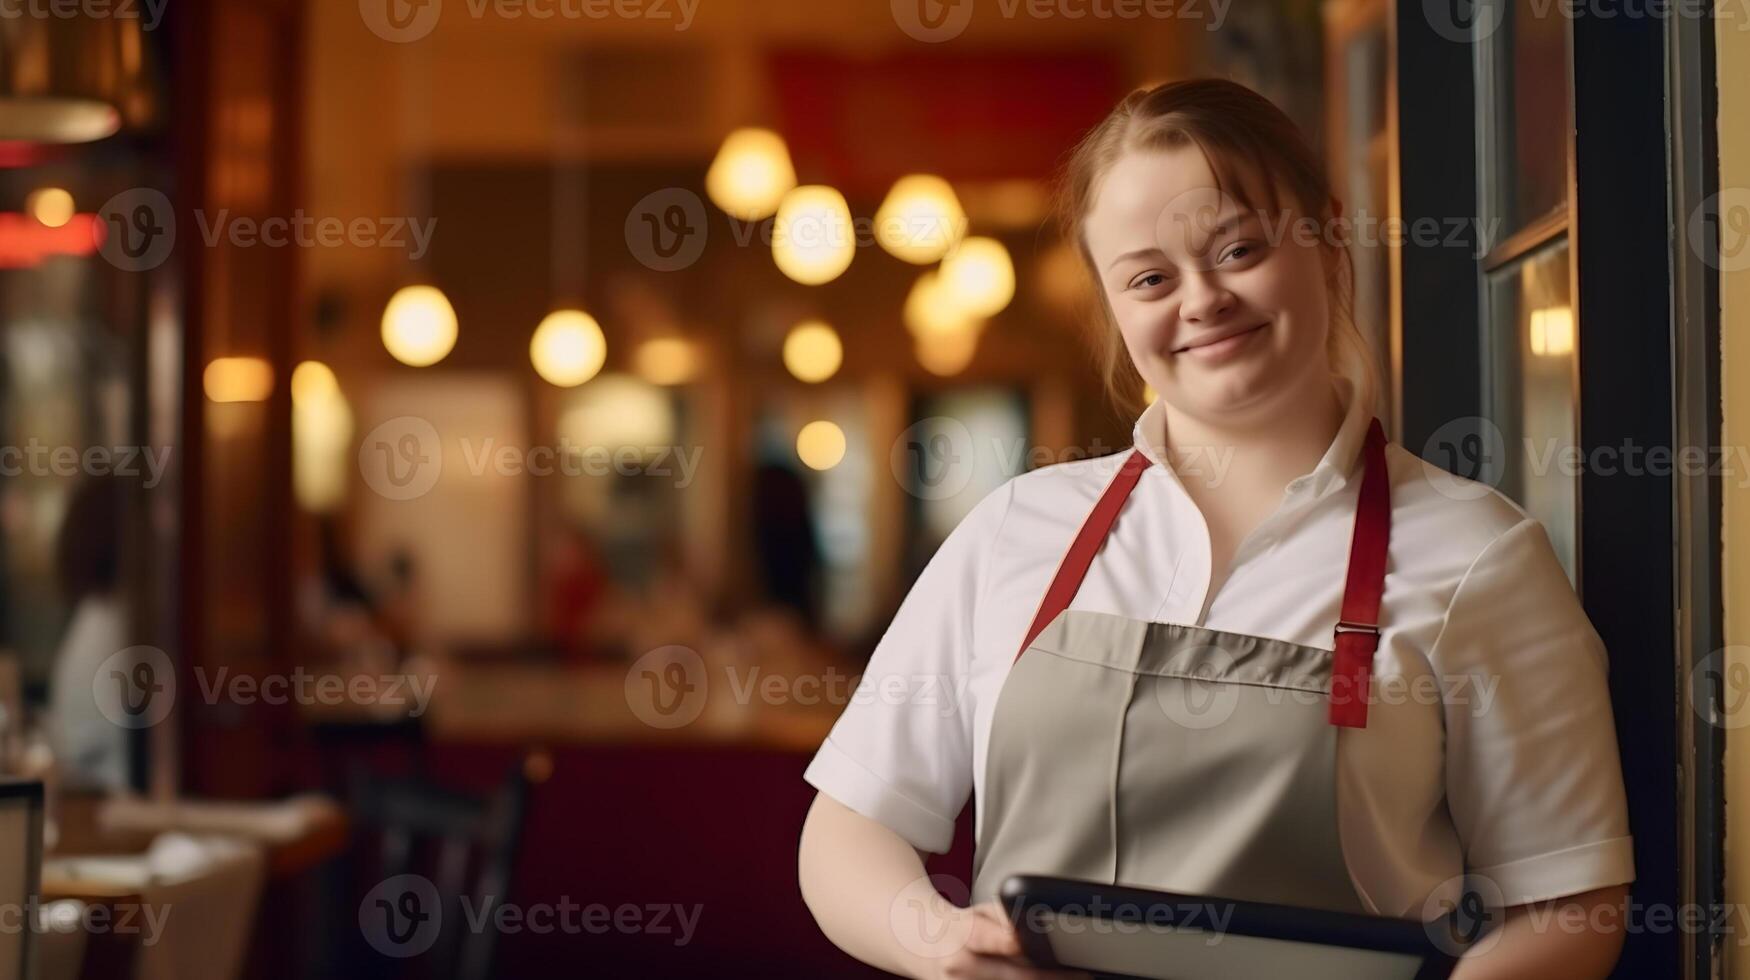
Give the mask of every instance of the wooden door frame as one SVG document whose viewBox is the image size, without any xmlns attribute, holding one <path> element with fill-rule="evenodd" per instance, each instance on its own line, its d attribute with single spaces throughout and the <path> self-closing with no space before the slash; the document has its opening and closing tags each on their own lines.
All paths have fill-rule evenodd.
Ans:
<svg viewBox="0 0 1750 980">
<path fill-rule="evenodd" d="M 1690 222 L 1714 220 L 1719 180 L 1718 107 L 1714 25 L 1711 8 L 1705 17 L 1677 19 L 1667 31 L 1667 92 L 1670 140 L 1670 207 L 1673 249 L 1671 302 L 1673 331 L 1676 440 L 1679 446 L 1722 447 L 1719 274 L 1717 266 L 1692 250 Z M 1724 727 L 1714 723 L 1713 705 L 1697 705 L 1697 680 L 1705 680 L 1713 656 L 1724 647 L 1724 610 L 1721 577 L 1722 523 L 1720 481 L 1707 473 L 1679 473 L 1675 478 L 1677 648 L 1685 703 L 1690 705 L 1679 747 L 1681 805 L 1684 829 L 1680 886 L 1684 900 L 1712 909 L 1725 902 Z M 1684 977 L 1699 980 L 1724 975 L 1723 935 L 1684 935 Z"/>
</svg>

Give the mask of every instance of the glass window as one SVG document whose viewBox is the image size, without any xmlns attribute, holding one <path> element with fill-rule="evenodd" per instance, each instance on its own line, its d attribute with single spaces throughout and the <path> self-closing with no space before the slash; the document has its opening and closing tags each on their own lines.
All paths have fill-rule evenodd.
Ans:
<svg viewBox="0 0 1750 980">
<path fill-rule="evenodd" d="M 1570 127 L 1568 96 L 1567 18 L 1555 7 L 1522 0 L 1501 5 L 1501 25 L 1480 47 L 1485 64 L 1485 85 L 1493 94 L 1484 101 L 1484 158 L 1492 161 L 1488 201 L 1494 232 L 1490 240 L 1493 245 L 1564 206 L 1566 200 L 1567 134 Z"/>
<path fill-rule="evenodd" d="M 1506 446 L 1501 472 L 1488 474 L 1505 491 L 1543 523 L 1570 577 L 1576 583 L 1579 479 L 1578 453 L 1576 320 L 1569 290 L 1569 250 L 1565 238 L 1489 275 L 1491 321 L 1496 325 L 1491 354 L 1491 416 L 1499 427 Z"/>
</svg>

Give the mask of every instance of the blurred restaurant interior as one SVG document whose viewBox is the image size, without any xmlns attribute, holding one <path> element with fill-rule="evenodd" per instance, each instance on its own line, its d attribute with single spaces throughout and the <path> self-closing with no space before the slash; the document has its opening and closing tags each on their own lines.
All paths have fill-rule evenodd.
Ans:
<svg viewBox="0 0 1750 980">
<path fill-rule="evenodd" d="M 796 894 L 796 835 L 813 791 L 800 778 L 914 576 L 973 503 L 1020 471 L 1128 447 L 1143 384 L 1111 398 L 1092 355 L 1095 321 L 1078 254 L 1053 223 L 1053 179 L 1067 149 L 1131 88 L 1205 74 L 1243 81 L 1285 108 L 1321 148 L 1349 208 L 1376 215 L 1476 214 L 1480 167 L 1512 175 L 1498 260 L 1357 242 L 1357 314 L 1391 383 L 1381 413 L 1399 442 L 1422 451 L 1448 418 L 1491 417 L 1511 436 L 1678 438 L 1671 405 L 1721 391 L 1720 360 L 1703 390 L 1665 381 L 1585 417 L 1612 383 L 1684 348 L 1589 349 L 1683 285 L 1624 307 L 1585 266 L 1580 209 L 1666 161 L 1619 151 L 1666 122 L 1657 92 L 1619 108 L 1622 132 L 1576 154 L 1571 123 L 1611 111 L 1577 82 L 1618 64 L 1624 88 L 1671 71 L 1661 45 L 1615 26 L 1524 14 L 1495 42 L 1508 92 L 1472 84 L 1473 45 L 1451 43 L 1385 0 L 1182 2 L 1175 16 L 1043 15 L 1030 4 L 757 0 L 152 0 L 38 5 L 49 13 L 0 19 L 0 444 L 13 449 L 0 485 L 0 734 L 7 770 L 48 784 L 39 890 L 76 908 L 170 908 L 160 930 L 44 931 L 34 952 L 39 977 L 875 975 L 820 936 Z M 1645 884 L 1657 894 L 1713 894 L 1717 881 L 1680 872 L 1679 840 L 1722 859 L 1712 791 L 1674 808 L 1689 714 L 1675 709 L 1681 628 L 1657 593 L 1658 616 L 1619 639 L 1656 652 L 1619 669 L 1619 731 L 1652 732 L 1625 762 L 1647 792 L 1634 809 Z M 1494 477 L 1545 521 L 1588 600 L 1639 616 L 1609 571 L 1667 547 L 1674 491 L 1648 533 L 1612 550 L 1586 516 L 1645 504 L 1569 474 L 1522 475 L 1509 464 Z M 518 910 L 577 911 L 582 927 L 444 930 L 411 957 L 365 921 L 386 885 L 417 871 L 442 894 L 505 895 Z M 1632 948 L 1625 969 L 1707 955 L 1658 936 Z M 1697 529 L 1719 606 L 1719 500 Z M 1482 118 L 1499 109 L 1506 148 L 1481 165 Z M 1534 349 L 1477 343 L 1487 329 L 1535 332 Z M 1642 240 L 1595 205 L 1596 235 Z M 1683 564 L 1662 553 L 1654 578 L 1671 594 Z M 1707 24 L 1680 27 L 1715 62 Z M 965 826 L 943 869 L 967 861 Z"/>
</svg>

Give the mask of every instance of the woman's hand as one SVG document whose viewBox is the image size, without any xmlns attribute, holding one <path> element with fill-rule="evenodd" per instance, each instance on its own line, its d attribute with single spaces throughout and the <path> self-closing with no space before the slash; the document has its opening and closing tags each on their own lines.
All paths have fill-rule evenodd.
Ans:
<svg viewBox="0 0 1750 980">
<path fill-rule="evenodd" d="M 925 980 L 962 980 L 967 977 L 1021 980 L 1088 976 L 1079 972 L 1037 969 L 1023 961 L 1017 935 L 998 900 L 963 908 L 954 903 L 967 900 L 968 890 L 962 881 L 925 872 L 924 854 L 883 825 L 848 808 L 825 794 L 817 794 L 803 829 L 799 850 L 799 883 L 803 898 L 828 938 L 848 954 L 893 974 Z"/>
<path fill-rule="evenodd" d="M 1023 960 L 1017 934 L 999 901 L 991 901 L 956 911 L 956 932 L 964 931 L 965 941 L 959 949 L 939 961 L 932 977 L 936 980 L 974 980 L 979 977 L 994 980 L 1067 980 L 1071 978 L 1090 980 L 1090 975 L 1084 971 L 1040 969 Z"/>
</svg>

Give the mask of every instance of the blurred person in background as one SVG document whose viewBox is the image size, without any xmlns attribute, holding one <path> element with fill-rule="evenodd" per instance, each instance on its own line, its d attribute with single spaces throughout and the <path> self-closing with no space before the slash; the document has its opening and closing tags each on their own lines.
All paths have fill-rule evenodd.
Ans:
<svg viewBox="0 0 1750 980">
<path fill-rule="evenodd" d="M 74 610 L 58 648 L 49 686 L 50 741 L 62 779 L 69 788 L 121 791 L 129 787 L 127 731 L 99 712 L 93 684 L 110 682 L 97 675 L 105 661 L 130 646 L 127 606 L 120 592 L 120 512 L 125 503 L 124 486 L 116 476 L 88 477 L 73 493 L 61 525 L 57 545 L 57 568 L 65 600 Z"/>
<path fill-rule="evenodd" d="M 380 593 L 376 605 L 377 623 L 395 649 L 399 658 L 404 659 L 414 653 L 418 641 L 417 628 L 420 606 L 420 595 L 417 563 L 410 549 L 403 545 L 396 547 L 389 556 L 387 581 Z"/>
<path fill-rule="evenodd" d="M 770 602 L 793 611 L 809 631 L 815 631 L 819 625 L 820 553 L 813 524 L 807 485 L 800 475 L 787 466 L 766 462 L 757 469 L 754 482 L 754 543 L 766 597 Z"/>
<path fill-rule="evenodd" d="M 588 532 L 572 526 L 563 534 L 550 555 L 546 578 L 547 586 L 547 626 L 551 642 L 560 659 L 570 662 L 583 662 L 593 658 L 592 628 L 609 583 L 599 550 Z"/>
<path fill-rule="evenodd" d="M 325 516 L 318 520 L 318 569 L 301 587 L 301 610 L 306 629 L 344 670 L 371 673 L 387 672 L 408 655 L 411 634 L 413 565 L 405 550 L 397 550 L 391 560 L 390 575 L 397 588 L 383 595 L 369 587 L 341 544 L 341 533 L 333 518 Z"/>
</svg>

